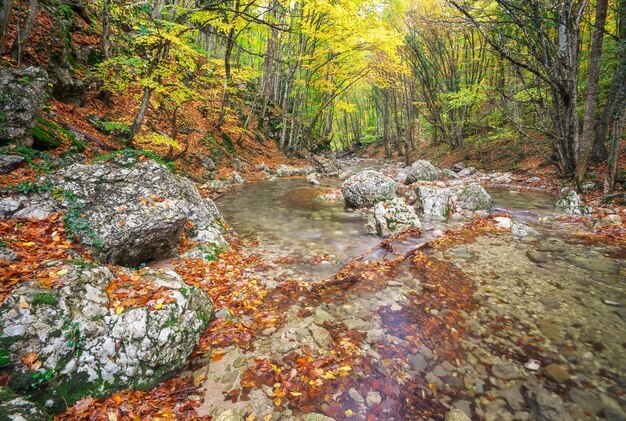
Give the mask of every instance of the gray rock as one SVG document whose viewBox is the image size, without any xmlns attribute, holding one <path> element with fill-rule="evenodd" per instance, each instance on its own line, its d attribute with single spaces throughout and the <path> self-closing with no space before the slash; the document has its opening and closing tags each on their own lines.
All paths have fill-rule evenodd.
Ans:
<svg viewBox="0 0 626 421">
<path fill-rule="evenodd" d="M 394 180 L 374 170 L 366 170 L 348 178 L 342 185 L 342 193 L 347 206 L 354 208 L 369 207 L 379 202 L 392 199 L 396 197 L 396 184 Z"/>
<path fill-rule="evenodd" d="M 565 383 L 572 377 L 564 366 L 556 364 L 550 364 L 544 368 L 544 373 L 546 377 L 560 384 Z"/>
<path fill-rule="evenodd" d="M 448 188 L 443 188 L 420 186 L 415 189 L 417 197 L 416 204 L 423 216 L 429 219 L 441 221 L 447 220 L 452 210 L 452 205 L 451 201 L 452 197 L 452 191 Z"/>
<path fill-rule="evenodd" d="M 406 184 L 410 184 L 414 183 L 418 181 L 431 181 L 435 180 L 439 178 L 439 171 L 429 161 L 423 160 L 416 160 L 407 171 Z"/>
<path fill-rule="evenodd" d="M 574 419 L 566 410 L 561 399 L 555 394 L 551 393 L 537 385 L 528 385 L 525 395 L 527 399 L 527 402 L 530 407 L 533 419 L 545 421 L 574 421 Z"/>
<path fill-rule="evenodd" d="M 471 404 L 469 401 L 465 400 L 460 400 L 453 403 L 453 407 L 460 410 L 469 417 L 472 415 Z"/>
<path fill-rule="evenodd" d="M 114 273 L 105 267 L 62 266 L 67 272 L 58 277 L 63 288 L 51 290 L 34 283 L 20 283 L 0 307 L 0 321 L 12 364 L 11 379 L 19 379 L 30 371 L 21 361 L 28 353 L 35 352 L 42 364 L 40 370 L 54 370 L 55 380 L 38 386 L 36 399 L 44 401 L 51 399 L 57 409 L 64 408 L 84 396 L 103 396 L 114 390 L 137 387 L 150 388 L 182 367 L 212 316 L 212 305 L 207 295 L 196 287 L 185 284 L 180 276 L 172 271 L 144 270 L 135 274 L 141 281 L 165 290 L 176 302 L 151 305 L 155 308 L 135 307 L 125 309 L 121 312 L 109 308 L 110 304 L 106 289 L 115 277 Z M 13 386 L 10 379 L 8 386 Z"/>
<path fill-rule="evenodd" d="M 500 363 L 492 365 L 491 372 L 493 375 L 495 377 L 502 380 L 511 380 L 519 377 L 520 376 L 518 372 L 515 364 L 511 363 Z"/>
<path fill-rule="evenodd" d="M 234 183 L 238 184 L 242 184 L 246 182 L 246 180 L 240 175 L 235 171 L 233 171 L 232 174 L 232 179 Z"/>
<path fill-rule="evenodd" d="M 36 119 L 44 104 L 46 89 L 48 85 L 48 75 L 44 69 L 32 67 L 13 69 L 8 67 L 0 68 L 0 107 L 0 115 L 4 116 L 0 129 L 0 144 L 15 144 L 19 146 L 32 147 L 33 139 L 31 132 L 36 123 Z"/>
<path fill-rule="evenodd" d="M 23 156 L 0 154 L 0 174 L 4 174 L 9 172 L 13 170 L 19 166 L 24 160 Z"/>
<path fill-rule="evenodd" d="M 464 210 L 474 211 L 481 210 L 490 210 L 492 206 L 492 199 L 491 197 L 482 186 L 476 183 L 471 183 L 458 194 L 457 206 Z"/>
<path fill-rule="evenodd" d="M 476 168 L 472 167 L 467 167 L 458 172 L 458 176 L 463 177 L 465 177 L 473 175 L 476 173 Z"/>
<path fill-rule="evenodd" d="M 307 414 L 300 415 L 303 421 L 335 421 L 335 419 L 318 413 L 309 413 Z"/>
<path fill-rule="evenodd" d="M 322 348 L 326 348 L 326 349 L 330 348 L 332 342 L 332 338 L 329 332 L 324 328 L 320 326 L 311 326 L 309 329 L 316 343 Z"/>
<path fill-rule="evenodd" d="M 316 173 L 312 173 L 307 176 L 307 180 L 310 184 L 315 185 L 319 185 L 320 183 L 318 179 L 318 177 Z"/>
<path fill-rule="evenodd" d="M 552 261 L 552 260 L 551 256 L 546 253 L 544 253 L 530 250 L 526 252 L 526 255 L 529 260 L 534 263 L 548 263 Z"/>
<path fill-rule="evenodd" d="M 52 418 L 36 404 L 21 397 L 14 395 L 13 392 L 6 388 L 0 386 L 0 419 L 13 421 L 46 420 Z"/>
<path fill-rule="evenodd" d="M 329 159 L 319 155 L 312 155 L 311 159 L 319 171 L 324 174 L 328 174 L 337 173 L 340 171 L 339 165 L 337 163 L 334 159 Z"/>
<path fill-rule="evenodd" d="M 419 372 L 423 372 L 427 367 L 427 362 L 423 355 L 421 353 L 418 353 L 411 355 L 408 357 L 408 361 L 410 365 L 411 365 L 413 369 Z"/>
<path fill-rule="evenodd" d="M 370 326 L 367 322 L 361 319 L 345 319 L 343 322 L 347 329 L 351 330 L 355 330 L 364 331 L 368 330 Z"/>
<path fill-rule="evenodd" d="M 605 273 L 616 274 L 619 272 L 619 264 L 609 260 L 593 258 L 589 258 L 582 256 L 571 255 L 567 257 L 567 261 L 573 265 L 591 272 Z"/>
<path fill-rule="evenodd" d="M 335 320 L 335 317 L 329 313 L 322 309 L 318 307 L 315 311 L 314 316 L 314 323 L 321 325 L 328 321 L 331 321 Z"/>
<path fill-rule="evenodd" d="M 276 170 L 276 177 L 286 177 L 305 176 L 315 171 L 313 167 L 306 167 L 302 168 L 285 165 L 280 165 Z"/>
<path fill-rule="evenodd" d="M 561 193 L 557 200 L 556 204 L 556 208 L 561 211 L 568 214 L 575 215 L 587 215 L 591 213 L 591 208 L 585 205 L 579 195 L 575 191 L 564 188 Z"/>
<path fill-rule="evenodd" d="M 66 67 L 51 66 L 49 67 L 50 75 L 50 80 L 52 87 L 51 93 L 54 98 L 65 103 L 76 105 L 80 105 L 84 100 L 86 89 L 84 82 L 80 79 L 74 70 Z"/>
<path fill-rule="evenodd" d="M 445 417 L 445 421 L 471 421 L 471 419 L 460 409 L 453 409 L 447 413 Z"/>
<path fill-rule="evenodd" d="M 529 236 L 537 235 L 538 233 L 536 230 L 527 225 L 514 221 L 512 221 L 511 226 L 511 231 L 512 235 L 519 238 L 523 238 Z"/>
<path fill-rule="evenodd" d="M 203 242 L 214 242 L 225 246 L 222 227 L 214 216 L 215 207 L 209 199 L 203 199 L 190 181 L 172 173 L 166 168 L 153 161 L 127 160 L 120 157 L 107 162 L 100 162 L 90 165 L 74 164 L 48 177 L 53 186 L 73 195 L 74 203 L 64 200 L 60 201 L 50 196 L 48 203 L 60 212 L 79 204 L 81 213 L 93 235 L 81 235 L 81 241 L 92 249 L 95 256 L 104 262 L 131 265 L 175 255 L 185 224 L 190 221 L 194 225 L 189 235 L 192 240 Z"/>
<path fill-rule="evenodd" d="M 367 392 L 366 398 L 366 402 L 370 407 L 376 405 L 380 404 L 382 402 L 382 398 L 379 392 L 371 390 Z"/>
<path fill-rule="evenodd" d="M 202 164 L 207 171 L 211 172 L 215 170 L 216 168 L 216 166 L 213 160 L 209 157 L 204 157 L 206 158 L 202 159 Z"/>
<path fill-rule="evenodd" d="M 220 414 L 213 418 L 214 421 L 242 421 L 244 420 L 243 416 L 239 415 L 234 409 L 229 409 L 227 410 L 220 413 Z"/>
<path fill-rule="evenodd" d="M 19 260 L 19 257 L 17 253 L 11 249 L 7 247 L 0 246 L 0 260 L 4 260 L 10 262 L 15 262 Z"/>
<path fill-rule="evenodd" d="M 453 178 L 459 178 L 459 175 L 455 172 L 452 170 L 446 168 L 442 170 L 442 175 L 446 177 Z M 405 174 L 405 178 L 406 180 L 406 176 Z"/>
<path fill-rule="evenodd" d="M 591 229 L 599 229 L 622 224 L 622 218 L 617 215 L 613 214 L 607 216 L 603 218 L 594 220 L 591 224 Z"/>
<path fill-rule="evenodd" d="M 421 223 L 417 216 L 413 207 L 408 205 L 403 198 L 394 198 L 394 199 L 376 204 L 369 214 L 366 226 L 366 231 L 380 235 L 389 235 L 393 233 L 405 231 L 410 228 L 421 228 Z"/>
</svg>

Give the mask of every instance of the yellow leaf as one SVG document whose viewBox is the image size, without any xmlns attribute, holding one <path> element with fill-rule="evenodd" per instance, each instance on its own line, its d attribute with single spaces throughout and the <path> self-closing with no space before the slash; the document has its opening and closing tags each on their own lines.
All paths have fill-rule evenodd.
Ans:
<svg viewBox="0 0 626 421">
<path fill-rule="evenodd" d="M 273 403 L 276 405 L 274 406 L 279 406 L 281 403 L 282 402 L 280 398 L 277 398 L 273 400 Z"/>
<path fill-rule="evenodd" d="M 33 242 L 26 242 L 21 244 L 23 245 L 21 246 L 26 247 L 31 247 L 35 245 L 35 243 Z"/>
<path fill-rule="evenodd" d="M 119 314 L 123 312 L 124 308 L 121 306 L 117 306 L 115 310 L 115 314 Z"/>
<path fill-rule="evenodd" d="M 300 392 L 291 392 L 289 393 L 293 396 L 300 396 L 303 394 Z"/>
<path fill-rule="evenodd" d="M 68 270 L 66 269 L 62 269 L 57 272 L 57 276 L 62 276 L 68 273 Z"/>
<path fill-rule="evenodd" d="M 327 379 L 336 379 L 336 376 L 331 372 L 327 372 L 325 373 L 324 373 L 323 377 Z"/>
<path fill-rule="evenodd" d="M 164 305 L 160 303 L 156 305 L 155 308 L 156 309 L 160 309 L 164 307 Z"/>
<path fill-rule="evenodd" d="M 350 409 L 349 409 L 345 411 L 345 415 L 349 417 L 353 415 L 353 411 Z"/>
<path fill-rule="evenodd" d="M 117 414 L 112 412 L 108 414 L 108 420 L 111 421 L 117 421 L 118 419 Z"/>
</svg>

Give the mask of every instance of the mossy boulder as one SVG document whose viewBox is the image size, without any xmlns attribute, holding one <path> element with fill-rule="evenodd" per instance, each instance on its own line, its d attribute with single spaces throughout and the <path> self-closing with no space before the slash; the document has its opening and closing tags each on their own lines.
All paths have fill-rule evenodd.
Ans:
<svg viewBox="0 0 626 421">
<path fill-rule="evenodd" d="M 341 188 L 343 196 L 347 206 L 353 208 L 370 207 L 381 201 L 390 200 L 396 197 L 396 182 L 392 179 L 374 170 L 365 170 L 350 177 L 343 183 Z"/>
<path fill-rule="evenodd" d="M 150 388 L 182 368 L 212 316 L 212 305 L 207 295 L 197 288 L 188 285 L 173 271 L 143 270 L 130 275 L 145 283 L 158 288 L 176 300 L 148 307 L 138 303 L 136 307 L 123 308 L 110 304 L 106 289 L 115 276 L 111 270 L 105 267 L 90 268 L 63 264 L 57 272 L 62 288 L 50 290 L 35 283 L 25 283 L 17 287 L 0 307 L 0 324 L 3 330 L 0 339 L 0 349 L 8 358 L 3 369 L 10 371 L 8 387 L 56 412 L 86 396 L 103 396 L 122 388 Z M 32 354 L 38 362 L 33 365 Z"/>
<path fill-rule="evenodd" d="M 33 146 L 33 138 L 32 131 L 35 126 L 37 117 L 43 107 L 48 83 L 48 76 L 45 70 L 36 67 L 16 68 L 0 68 L 0 145 L 11 144 L 28 147 Z"/>
</svg>

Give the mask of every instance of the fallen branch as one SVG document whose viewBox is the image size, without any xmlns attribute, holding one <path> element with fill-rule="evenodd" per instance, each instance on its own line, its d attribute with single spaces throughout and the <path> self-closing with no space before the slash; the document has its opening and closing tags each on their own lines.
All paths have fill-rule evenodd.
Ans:
<svg viewBox="0 0 626 421">
<path fill-rule="evenodd" d="M 57 118 L 51 116 L 57 124 L 64 128 L 85 139 L 97 145 L 102 149 L 108 151 L 117 151 L 118 149 L 95 137 L 90 135 L 67 123 Z"/>
</svg>

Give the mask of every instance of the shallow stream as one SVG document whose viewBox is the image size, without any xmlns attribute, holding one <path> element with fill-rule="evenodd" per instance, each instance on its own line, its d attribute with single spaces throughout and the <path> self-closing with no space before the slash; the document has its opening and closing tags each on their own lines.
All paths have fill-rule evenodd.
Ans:
<svg viewBox="0 0 626 421">
<path fill-rule="evenodd" d="M 548 217 L 554 213 L 554 198 L 547 194 L 491 189 L 495 209 L 509 211 L 515 220 L 531 225 L 539 234 L 517 240 L 508 233 L 487 233 L 445 249 L 427 251 L 428 265 L 407 261 L 390 270 L 381 270 L 362 284 L 348 284 L 314 299 L 301 298 L 284 309 L 287 322 L 256 337 L 253 350 L 227 349 L 219 362 L 208 368 L 207 401 L 199 411 L 209 415 L 228 407 L 270 419 L 289 419 L 302 413 L 320 412 L 338 419 L 441 419 L 448 410 L 458 408 L 474 419 L 496 420 L 569 419 L 624 419 L 626 412 L 626 275 L 625 250 L 616 245 L 600 244 L 573 235 L 580 227 L 554 222 Z M 375 246 L 382 240 L 363 231 L 363 217 L 357 212 L 347 212 L 340 203 L 321 203 L 315 199 L 320 192 L 338 185 L 335 180 L 314 188 L 305 181 L 296 179 L 247 184 L 216 202 L 224 218 L 243 237 L 261 242 L 254 251 L 280 262 L 282 273 L 308 283 L 330 277 L 349 261 Z M 317 358 L 333 356 L 335 346 L 354 343 L 354 378 L 340 383 L 332 393 L 280 409 L 275 405 L 276 389 L 255 389 L 243 400 L 218 398 L 240 388 L 241 374 L 258 358 L 267 358 L 279 365 L 310 352 Z M 402 247 L 409 249 L 424 239 L 408 239 Z M 388 254 L 378 251 L 377 258 Z"/>
</svg>

